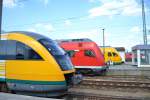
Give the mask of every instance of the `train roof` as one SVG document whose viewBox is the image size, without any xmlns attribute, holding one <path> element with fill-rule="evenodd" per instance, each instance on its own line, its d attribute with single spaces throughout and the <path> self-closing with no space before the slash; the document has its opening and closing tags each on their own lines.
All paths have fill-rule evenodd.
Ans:
<svg viewBox="0 0 150 100">
<path fill-rule="evenodd" d="M 24 34 L 28 36 L 30 36 L 35 39 L 37 40 L 45 38 L 47 39 L 51 39 L 47 37 L 37 33 L 25 31 L 12 31 L 10 32 L 6 32 L 7 34 L 16 33 Z M 4 32 L 3 34 L 5 34 Z"/>
<path fill-rule="evenodd" d="M 64 42 L 60 43 L 60 46 L 67 50 L 73 50 L 78 49 L 76 50 L 85 49 L 91 49 L 98 48 L 99 49 L 96 43 L 94 42 L 83 42 L 85 43 L 79 42 Z"/>
<path fill-rule="evenodd" d="M 110 46 L 98 46 L 101 48 L 113 48 Z"/>
<path fill-rule="evenodd" d="M 101 48 L 110 49 L 114 49 L 118 51 L 125 51 L 125 48 L 123 47 L 117 47 L 105 46 L 98 46 Z"/>
<path fill-rule="evenodd" d="M 123 47 L 113 47 L 118 51 L 125 51 L 125 48 Z"/>
<path fill-rule="evenodd" d="M 59 43 L 66 42 L 93 42 L 93 41 L 87 38 L 83 38 L 79 39 L 63 39 L 55 40 Z"/>
</svg>

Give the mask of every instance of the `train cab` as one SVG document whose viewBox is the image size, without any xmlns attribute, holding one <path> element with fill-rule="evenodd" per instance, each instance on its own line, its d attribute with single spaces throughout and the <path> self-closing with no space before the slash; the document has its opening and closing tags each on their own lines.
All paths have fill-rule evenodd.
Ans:
<svg viewBox="0 0 150 100">
<path fill-rule="evenodd" d="M 75 70 L 69 57 L 64 51 L 56 42 L 49 38 L 39 34 L 31 32 L 17 31 L 19 32 L 10 32 L 2 34 L 0 42 L 0 83 L 6 84 L 8 89 L 16 93 L 23 94 L 41 96 L 57 96 L 65 94 L 69 86 L 73 84 Z"/>
<path fill-rule="evenodd" d="M 62 40 L 64 41 L 60 40 L 58 41 L 60 45 L 70 56 L 71 60 L 73 64 L 77 70 L 78 71 L 84 74 L 93 74 L 97 75 L 98 74 L 102 74 L 105 70 L 106 72 L 107 66 L 105 64 L 104 58 L 102 53 L 99 49 L 99 48 L 96 43 L 92 41 L 89 39 L 73 39 L 71 40 Z"/>
<path fill-rule="evenodd" d="M 100 47 L 100 49 L 103 53 L 105 58 L 105 63 L 109 64 L 107 65 L 116 64 L 122 64 L 122 59 L 119 53 L 115 48 L 111 47 Z"/>
</svg>

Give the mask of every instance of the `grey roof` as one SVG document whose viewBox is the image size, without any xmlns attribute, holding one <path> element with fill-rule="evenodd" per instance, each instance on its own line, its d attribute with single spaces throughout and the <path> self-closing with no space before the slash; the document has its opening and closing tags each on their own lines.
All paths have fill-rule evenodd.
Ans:
<svg viewBox="0 0 150 100">
<path fill-rule="evenodd" d="M 11 33 L 9 34 L 16 32 L 17 33 L 24 34 L 28 36 L 30 36 L 35 39 L 37 40 L 45 38 L 47 39 L 51 39 L 47 37 L 37 33 L 25 31 L 10 31 L 12 32 L 8 32 L 6 33 Z"/>
<path fill-rule="evenodd" d="M 141 50 L 146 49 L 144 50 L 149 49 L 150 49 L 150 44 L 146 45 L 136 45 L 132 47 L 132 50 Z"/>
</svg>

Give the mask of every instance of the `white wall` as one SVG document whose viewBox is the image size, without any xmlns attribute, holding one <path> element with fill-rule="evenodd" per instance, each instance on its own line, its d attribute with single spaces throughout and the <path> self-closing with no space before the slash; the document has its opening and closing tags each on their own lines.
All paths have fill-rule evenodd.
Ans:
<svg viewBox="0 0 150 100">
<path fill-rule="evenodd" d="M 125 62 L 125 53 L 126 52 L 118 51 L 121 57 L 123 62 Z"/>
</svg>

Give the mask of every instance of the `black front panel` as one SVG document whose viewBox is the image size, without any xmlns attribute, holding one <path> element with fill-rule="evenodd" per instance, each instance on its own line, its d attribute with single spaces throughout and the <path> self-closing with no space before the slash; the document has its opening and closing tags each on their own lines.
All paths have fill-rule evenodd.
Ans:
<svg viewBox="0 0 150 100">
<path fill-rule="evenodd" d="M 74 73 L 71 73 L 63 75 L 65 76 L 65 81 L 66 79 L 67 86 L 69 86 L 73 85 L 73 81 Z"/>
</svg>

